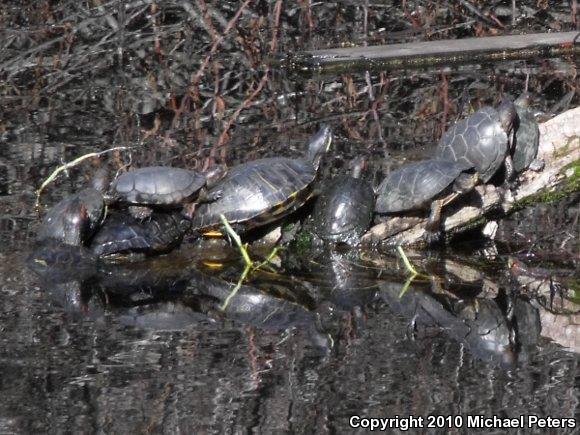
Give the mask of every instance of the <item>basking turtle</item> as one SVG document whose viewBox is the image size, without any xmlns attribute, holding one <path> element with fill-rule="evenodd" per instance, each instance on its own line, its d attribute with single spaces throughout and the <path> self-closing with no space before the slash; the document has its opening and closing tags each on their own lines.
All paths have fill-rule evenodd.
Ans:
<svg viewBox="0 0 580 435">
<path fill-rule="evenodd" d="M 111 200 L 131 205 L 130 211 L 135 217 L 145 218 L 151 214 L 151 209 L 147 206 L 170 207 L 177 207 L 189 202 L 213 201 L 221 195 L 220 189 L 212 189 L 209 195 L 206 189 L 214 186 L 216 182 L 222 178 L 226 169 L 222 166 L 217 166 L 204 174 L 191 170 L 172 167 L 154 166 L 140 168 L 123 174 L 116 179 L 112 186 Z"/>
<path fill-rule="evenodd" d="M 505 162 L 506 174 L 506 181 L 513 179 L 514 171 L 510 152 L 512 144 L 513 127 L 517 116 L 514 104 L 509 101 L 504 101 L 497 110 L 491 107 L 485 107 L 477 111 L 466 118 L 454 124 L 442 137 L 439 142 L 436 153 L 437 159 L 457 161 L 463 171 L 475 167 L 480 176 L 482 182 L 487 183 L 501 166 Z"/>
<path fill-rule="evenodd" d="M 106 256 L 123 252 L 138 252 L 146 254 L 158 254 L 168 252 L 180 243 L 191 225 L 190 220 L 175 212 L 157 213 L 153 212 L 149 218 L 141 220 L 127 214 L 117 213 L 111 214 L 101 228 L 92 239 L 90 246 L 91 251 L 98 256 Z"/>
<path fill-rule="evenodd" d="M 376 191 L 378 195 L 374 211 L 380 214 L 395 213 L 419 209 L 430 208 L 431 212 L 426 228 L 426 237 L 428 241 L 437 240 L 440 226 L 441 209 L 460 195 L 469 192 L 476 184 L 478 180 L 478 174 L 464 172 L 464 166 L 457 162 L 445 160 L 426 160 L 405 166 L 389 174 L 387 178 L 379 185 Z"/>
<path fill-rule="evenodd" d="M 542 163 L 536 159 L 539 146 L 539 141 L 540 135 L 538 123 L 529 107 L 530 103 L 530 95 L 526 92 L 521 95 L 515 102 L 515 108 L 517 112 L 519 121 L 518 126 L 514 138 L 513 162 L 516 173 L 520 173 L 532 165 L 533 169 L 539 169 Z"/>
<path fill-rule="evenodd" d="M 307 158 L 297 159 L 280 157 L 260 159 L 233 167 L 219 184 L 208 192 L 210 196 L 220 191 L 221 197 L 213 202 L 199 205 L 192 220 L 193 229 L 204 235 L 217 235 L 222 223 L 219 215 L 223 214 L 236 230 L 241 233 L 251 229 L 280 219 L 298 208 L 314 195 L 313 185 L 316 178 L 321 157 L 330 147 L 332 136 L 330 128 L 325 126 L 310 139 Z"/>
<path fill-rule="evenodd" d="M 372 219 L 374 206 L 374 192 L 372 186 L 367 181 L 360 179 L 365 162 L 363 158 L 352 161 L 352 172 L 350 176 L 340 176 L 333 180 L 322 192 L 318 198 L 313 211 L 313 229 L 315 234 L 326 241 L 351 245 L 356 245 L 360 242 L 360 238 L 369 227 Z"/>
<path fill-rule="evenodd" d="M 105 171 L 98 171 L 93 181 L 93 187 L 86 188 L 75 194 L 70 195 L 59 202 L 50 209 L 42 220 L 37 236 L 37 241 L 55 240 L 66 244 L 80 246 L 86 243 L 101 224 L 105 214 L 105 201 L 103 195 L 105 184 Z"/>
</svg>

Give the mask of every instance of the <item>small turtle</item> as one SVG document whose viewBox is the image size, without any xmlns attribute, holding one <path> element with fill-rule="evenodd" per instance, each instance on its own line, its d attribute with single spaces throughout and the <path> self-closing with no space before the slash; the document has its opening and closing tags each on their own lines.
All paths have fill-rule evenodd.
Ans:
<svg viewBox="0 0 580 435">
<path fill-rule="evenodd" d="M 360 242 L 360 238 L 369 227 L 372 219 L 374 206 L 374 192 L 370 183 L 360 178 L 365 162 L 362 158 L 353 161 L 351 165 L 352 171 L 351 176 L 340 176 L 333 180 L 322 192 L 318 198 L 313 211 L 313 230 L 322 240 L 338 243 L 345 243 L 352 246 L 356 245 Z"/>
<path fill-rule="evenodd" d="M 209 191 L 211 197 L 216 191 L 221 193 L 221 197 L 214 202 L 201 204 L 192 219 L 193 229 L 204 235 L 221 235 L 219 229 L 223 226 L 219 215 L 223 215 L 238 232 L 242 233 L 251 229 L 280 219 L 298 208 L 315 195 L 313 187 L 322 155 L 329 149 L 332 139 L 331 129 L 325 126 L 310 139 L 307 158 L 297 159 L 280 157 L 259 159 L 231 168 L 225 178 Z"/>
<path fill-rule="evenodd" d="M 102 193 L 105 185 L 105 171 L 98 171 L 93 181 L 93 187 L 86 188 L 77 193 L 64 198 L 49 210 L 42 221 L 37 236 L 37 241 L 42 242 L 46 240 L 55 240 L 66 244 L 80 246 L 86 244 L 101 224 L 105 213 L 105 200 Z"/>
<path fill-rule="evenodd" d="M 136 217 L 144 218 L 150 215 L 151 210 L 148 206 L 171 208 L 195 201 L 202 202 L 214 201 L 221 196 L 221 191 L 213 188 L 209 194 L 205 187 L 210 188 L 225 175 L 225 167 L 217 166 L 204 174 L 195 171 L 172 167 L 155 166 L 140 168 L 123 174 L 116 179 L 112 186 L 111 200 L 131 205 L 128 210 Z"/>
<path fill-rule="evenodd" d="M 184 236 L 191 227 L 191 221 L 176 212 L 153 213 L 148 219 L 140 220 L 124 213 L 112 213 L 91 241 L 90 248 L 93 253 L 99 256 L 105 256 L 125 252 L 140 252 L 148 255 L 168 252 L 180 244 Z"/>
<path fill-rule="evenodd" d="M 538 123 L 529 107 L 530 103 L 530 95 L 525 91 L 515 102 L 515 107 L 518 115 L 519 123 L 514 138 L 513 162 L 516 173 L 519 173 L 530 167 L 535 170 L 539 170 L 542 166 L 542 162 L 536 159 L 539 146 L 539 141 L 540 135 Z"/>
<path fill-rule="evenodd" d="M 476 184 L 478 180 L 478 172 L 472 173 L 464 172 L 464 166 L 457 162 L 445 160 L 427 160 L 407 165 L 389 174 L 387 178 L 379 185 L 376 191 L 378 196 L 375 207 L 375 212 L 380 214 L 395 213 L 419 209 L 430 208 L 431 212 L 427 223 L 425 236 L 428 242 L 436 240 L 439 234 L 440 226 L 441 209 L 460 195 L 469 192 Z"/>
<path fill-rule="evenodd" d="M 477 111 L 466 118 L 454 124 L 442 137 L 439 142 L 436 153 L 436 159 L 457 161 L 463 171 L 474 167 L 479 174 L 482 182 L 487 183 L 497 171 L 503 163 L 506 169 L 506 180 L 509 181 L 513 178 L 514 172 L 511 153 L 513 129 L 517 116 L 514 104 L 509 101 L 504 101 L 497 110 L 491 107 L 485 107 Z"/>
</svg>

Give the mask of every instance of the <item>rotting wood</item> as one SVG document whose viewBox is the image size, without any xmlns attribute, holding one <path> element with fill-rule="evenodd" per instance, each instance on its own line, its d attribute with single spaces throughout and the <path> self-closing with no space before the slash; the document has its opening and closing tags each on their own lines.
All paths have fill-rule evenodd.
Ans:
<svg viewBox="0 0 580 435">
<path fill-rule="evenodd" d="M 544 33 L 444 40 L 361 47 L 339 48 L 308 51 L 288 55 L 284 58 L 275 60 L 273 64 L 282 65 L 292 71 L 304 74 L 336 74 L 365 71 L 379 71 L 418 68 L 444 65 L 486 63 L 499 61 L 543 58 L 580 54 L 580 32 L 562 32 L 560 33 Z"/>
<path fill-rule="evenodd" d="M 532 198 L 540 192 L 553 191 L 566 182 L 566 179 L 576 176 L 573 169 L 565 169 L 580 159 L 580 106 L 561 114 L 540 125 L 540 139 L 538 158 L 545 160 L 545 168 L 539 173 L 528 170 L 519 175 L 517 188 L 510 192 L 491 185 L 477 186 L 473 193 L 456 201 L 454 205 L 443 210 L 442 226 L 446 234 L 455 234 L 484 223 L 486 215 L 491 211 L 508 213 L 524 201 Z M 397 217 L 397 231 L 393 229 L 393 221 L 389 220 L 374 226 L 363 236 L 362 242 L 366 244 L 389 246 L 416 244 L 422 241 L 427 218 L 407 217 Z"/>
</svg>

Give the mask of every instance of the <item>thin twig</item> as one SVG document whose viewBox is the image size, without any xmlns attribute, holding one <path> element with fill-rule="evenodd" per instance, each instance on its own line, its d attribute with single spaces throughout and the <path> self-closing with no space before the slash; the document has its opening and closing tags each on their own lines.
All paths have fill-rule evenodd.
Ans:
<svg viewBox="0 0 580 435">
<path fill-rule="evenodd" d="M 246 267 L 253 267 L 254 264 L 249 255 L 244 245 L 243 245 L 240 237 L 231 226 L 228 221 L 226 217 L 222 214 L 219 215 L 220 219 L 225 229 L 228 234 L 234 241 L 238 247 L 241 254 L 246 264 Z"/>
<path fill-rule="evenodd" d="M 221 311 L 225 311 L 229 304 L 231 299 L 235 296 L 242 285 L 247 276 L 252 269 L 251 265 L 246 265 L 237 283 L 225 299 L 223 303 L 220 307 Z"/>
<path fill-rule="evenodd" d="M 408 259 L 402 247 L 401 246 L 397 246 L 397 251 L 399 254 L 404 264 L 408 271 L 414 275 L 419 275 L 419 274 Z"/>
<path fill-rule="evenodd" d="M 210 51 L 205 58 L 200 67 L 193 77 L 192 81 L 193 85 L 198 83 L 205 70 L 209 64 L 210 60 L 231 30 L 236 24 L 243 11 L 247 6 L 251 0 L 245 0 L 238 10 L 234 16 L 228 23 L 223 33 L 212 45 Z"/>
<path fill-rule="evenodd" d="M 81 156 L 56 168 L 43 182 L 36 192 L 36 200 L 35 207 L 37 210 L 40 205 L 40 196 L 42 192 L 46 187 L 49 184 L 62 172 L 76 166 L 85 160 L 90 158 L 99 157 L 102 155 L 113 151 L 134 149 L 131 147 L 115 147 L 99 152 L 89 153 Z"/>
</svg>

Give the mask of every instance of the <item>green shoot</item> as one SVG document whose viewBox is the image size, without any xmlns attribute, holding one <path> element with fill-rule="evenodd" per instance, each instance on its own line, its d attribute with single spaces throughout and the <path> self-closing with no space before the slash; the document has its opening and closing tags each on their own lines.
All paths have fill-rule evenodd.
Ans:
<svg viewBox="0 0 580 435">
<path fill-rule="evenodd" d="M 99 152 L 95 152 L 86 154 L 79 157 L 56 168 L 43 182 L 36 192 L 36 198 L 35 209 L 39 210 L 38 209 L 40 205 L 40 197 L 43 191 L 60 173 L 78 165 L 83 161 L 90 158 L 99 157 L 103 154 L 118 150 L 127 150 L 133 147 L 115 147 Z"/>
</svg>

